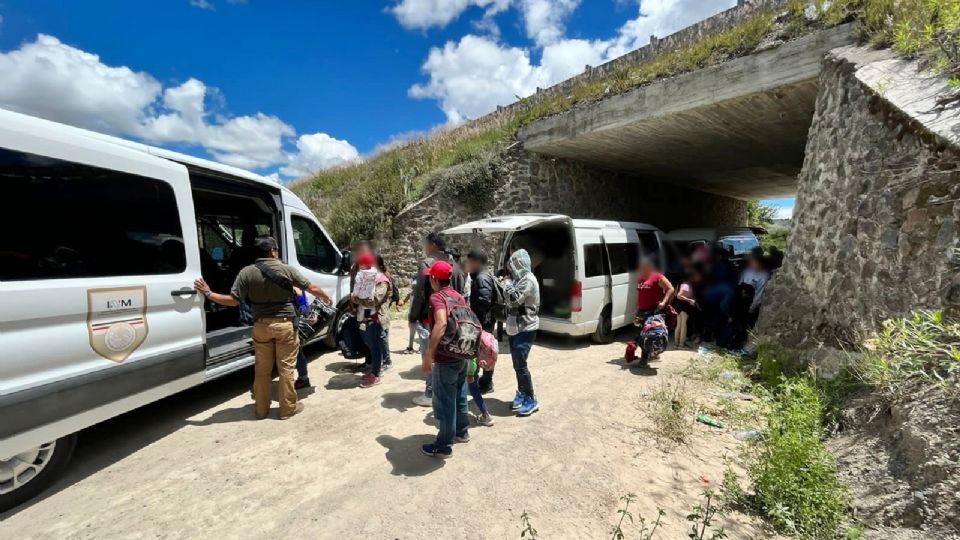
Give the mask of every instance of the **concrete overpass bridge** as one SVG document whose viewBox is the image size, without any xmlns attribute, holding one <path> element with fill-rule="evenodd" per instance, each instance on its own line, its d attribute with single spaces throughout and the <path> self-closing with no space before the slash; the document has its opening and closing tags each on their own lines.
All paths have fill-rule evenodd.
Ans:
<svg viewBox="0 0 960 540">
<path fill-rule="evenodd" d="M 586 163 L 606 170 L 622 172 L 643 179 L 683 185 L 702 191 L 742 199 L 795 196 L 818 91 L 818 79 L 825 53 L 852 42 L 850 24 L 812 34 L 770 49 L 701 70 L 660 81 L 560 114 L 535 121 L 521 128 L 519 138 L 527 151 Z"/>
</svg>

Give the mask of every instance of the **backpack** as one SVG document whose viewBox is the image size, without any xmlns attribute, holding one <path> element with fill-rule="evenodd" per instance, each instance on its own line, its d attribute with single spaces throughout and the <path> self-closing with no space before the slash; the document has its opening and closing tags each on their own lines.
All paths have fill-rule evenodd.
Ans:
<svg viewBox="0 0 960 540">
<path fill-rule="evenodd" d="M 478 353 L 481 339 L 482 327 L 477 317 L 462 298 L 457 299 L 440 292 L 441 297 L 445 300 L 447 315 L 447 328 L 438 346 L 438 351 L 441 355 L 456 359 L 467 360 L 475 358 Z"/>
<path fill-rule="evenodd" d="M 503 284 L 499 279 L 493 278 L 493 296 L 491 300 L 490 315 L 494 321 L 505 322 L 507 318 L 506 295 L 505 289 Z"/>
<path fill-rule="evenodd" d="M 490 332 L 482 331 L 477 357 L 478 365 L 487 372 L 494 369 L 499 353 L 499 345 L 495 337 Z"/>
</svg>

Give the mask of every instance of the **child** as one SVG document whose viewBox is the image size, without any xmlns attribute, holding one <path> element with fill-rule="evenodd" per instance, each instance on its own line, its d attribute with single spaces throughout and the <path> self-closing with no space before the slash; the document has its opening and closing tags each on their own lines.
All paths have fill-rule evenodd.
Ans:
<svg viewBox="0 0 960 540">
<path fill-rule="evenodd" d="M 478 423 L 483 426 L 492 426 L 494 423 L 493 419 L 489 412 L 482 395 L 477 377 L 478 367 L 477 359 L 475 358 L 470 360 L 467 369 L 467 374 L 466 378 L 469 390 L 472 397 L 480 412 L 480 414 L 477 419 Z"/>
<path fill-rule="evenodd" d="M 679 312 L 678 317 L 675 335 L 675 344 L 677 348 L 685 346 L 687 339 L 688 327 L 690 316 L 690 311 L 696 308 L 696 302 L 693 287 L 689 281 L 686 281 L 681 284 L 677 297 L 677 308 Z"/>
</svg>

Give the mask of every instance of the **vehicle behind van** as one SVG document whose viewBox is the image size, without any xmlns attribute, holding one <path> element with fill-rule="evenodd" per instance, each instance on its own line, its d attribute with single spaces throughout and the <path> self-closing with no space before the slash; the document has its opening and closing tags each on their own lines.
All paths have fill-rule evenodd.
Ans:
<svg viewBox="0 0 960 540">
<path fill-rule="evenodd" d="M 664 233 L 653 226 L 641 223 L 578 219 L 556 214 L 519 214 L 484 219 L 464 224 L 444 231 L 447 235 L 490 234 L 499 233 L 505 235 L 495 271 L 504 268 L 507 257 L 515 249 L 526 249 L 530 255 L 534 273 L 539 281 L 541 298 L 540 329 L 547 332 L 572 336 L 589 336 L 599 344 L 613 341 L 615 330 L 632 323 L 636 309 L 636 267 L 641 255 L 651 258 L 660 268 L 678 264 Z"/>
<path fill-rule="evenodd" d="M 760 245 L 757 235 L 764 232 L 762 228 L 739 227 L 729 228 L 688 228 L 671 231 L 668 236 L 680 253 L 689 253 L 690 249 L 698 245 L 709 244 L 719 244 L 731 252 L 733 260 L 739 260 L 743 258 L 754 248 Z"/>
<path fill-rule="evenodd" d="M 191 285 L 201 274 L 218 292 L 228 292 L 239 270 L 257 257 L 252 240 L 259 235 L 276 236 L 282 258 L 344 305 L 349 280 L 343 273 L 344 257 L 303 202 L 289 190 L 263 177 L 227 166 L 14 113 L 0 110 L 0 186 L 9 204 L 0 218 L 4 233 L 0 242 L 0 447 L 0 510 L 12 507 L 37 493 L 62 471 L 70 457 L 79 430 L 171 394 L 253 364 L 251 333 L 238 308 L 225 308 L 206 301 Z M 335 338 L 336 326 L 332 324 L 313 339 Z"/>
</svg>

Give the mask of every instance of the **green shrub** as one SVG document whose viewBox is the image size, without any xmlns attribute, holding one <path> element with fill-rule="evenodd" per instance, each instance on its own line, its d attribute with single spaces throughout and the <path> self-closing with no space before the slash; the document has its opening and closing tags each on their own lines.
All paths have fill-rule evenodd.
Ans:
<svg viewBox="0 0 960 540">
<path fill-rule="evenodd" d="M 779 530 L 805 538 L 825 539 L 834 537 L 845 520 L 846 492 L 836 475 L 835 463 L 821 441 L 823 408 L 820 395 L 812 383 L 804 377 L 785 381 L 777 391 L 767 426 L 757 447 L 757 454 L 748 470 L 755 489 L 758 506 L 768 516 Z"/>
<path fill-rule="evenodd" d="M 913 380 L 923 380 L 954 387 L 960 382 L 960 323 L 948 320 L 941 311 L 917 311 L 909 317 L 885 322 L 883 330 L 873 342 L 871 349 L 864 356 L 859 368 L 864 382 L 896 393 L 903 384 Z"/>
<path fill-rule="evenodd" d="M 776 388 L 785 377 L 795 377 L 805 372 L 805 366 L 798 352 L 784 347 L 774 341 L 764 340 L 756 343 L 754 352 L 756 364 L 754 375 L 759 378 L 762 384 L 769 388 Z"/>
</svg>

